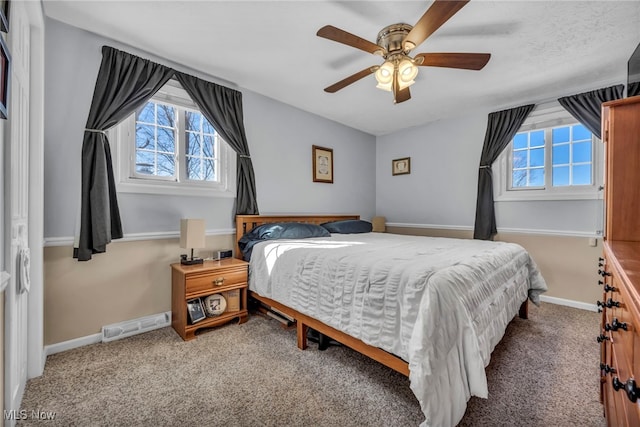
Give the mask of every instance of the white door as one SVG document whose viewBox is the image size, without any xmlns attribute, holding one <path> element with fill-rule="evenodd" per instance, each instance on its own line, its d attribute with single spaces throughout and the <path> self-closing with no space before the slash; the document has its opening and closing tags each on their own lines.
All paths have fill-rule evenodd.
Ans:
<svg viewBox="0 0 640 427">
<path fill-rule="evenodd" d="M 11 2 L 10 33 L 5 34 L 11 57 L 10 98 L 8 105 L 8 118 L 5 128 L 5 191 L 5 268 L 11 277 L 5 292 L 5 361 L 4 410 L 15 411 L 19 409 L 27 377 L 27 355 L 28 331 L 27 327 L 28 293 L 20 289 L 21 263 L 20 252 L 28 247 L 29 180 L 29 112 L 30 32 L 27 16 L 22 2 Z M 13 425 L 15 420 L 8 417 L 6 424 Z"/>
</svg>

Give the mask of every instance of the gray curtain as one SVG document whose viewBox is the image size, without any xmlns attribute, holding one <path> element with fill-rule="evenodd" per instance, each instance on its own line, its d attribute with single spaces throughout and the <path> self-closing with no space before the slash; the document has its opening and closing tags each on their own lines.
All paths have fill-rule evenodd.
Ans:
<svg viewBox="0 0 640 427">
<path fill-rule="evenodd" d="M 243 116 L 242 93 L 232 89 L 202 80 L 196 77 L 177 72 L 176 77 L 204 115 L 222 137 L 237 153 L 237 187 L 236 214 L 259 214 L 258 209 L 256 195 L 255 177 L 243 122 Z"/>
<path fill-rule="evenodd" d="M 601 103 L 622 98 L 624 85 L 617 85 L 609 87 L 569 96 L 559 98 L 558 102 L 574 117 L 595 135 L 601 139 Z"/>
<path fill-rule="evenodd" d="M 74 250 L 74 258 L 84 261 L 91 259 L 93 253 L 105 252 L 107 244 L 113 239 L 121 238 L 123 234 L 117 200 L 109 143 L 105 131 L 114 126 L 151 98 L 174 74 L 172 69 L 109 47 L 105 45 L 102 49 L 103 58 L 99 71 L 84 134 L 82 152 L 80 232 Z"/>
<path fill-rule="evenodd" d="M 489 114 L 486 133 L 480 161 L 479 171 L 476 213 L 474 231 L 474 239 L 492 240 L 497 232 L 495 216 L 492 175 L 492 165 L 517 132 L 528 115 L 535 106 L 532 104 Z"/>
</svg>

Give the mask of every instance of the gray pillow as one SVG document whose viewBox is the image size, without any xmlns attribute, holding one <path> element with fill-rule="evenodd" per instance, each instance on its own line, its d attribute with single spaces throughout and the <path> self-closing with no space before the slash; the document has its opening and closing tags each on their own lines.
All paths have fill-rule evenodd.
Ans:
<svg viewBox="0 0 640 427">
<path fill-rule="evenodd" d="M 323 227 L 331 233 L 349 234 L 360 233 L 367 233 L 372 231 L 372 225 L 370 222 L 362 220 L 342 220 L 340 221 L 335 221 L 321 224 L 322 228 Z"/>
</svg>

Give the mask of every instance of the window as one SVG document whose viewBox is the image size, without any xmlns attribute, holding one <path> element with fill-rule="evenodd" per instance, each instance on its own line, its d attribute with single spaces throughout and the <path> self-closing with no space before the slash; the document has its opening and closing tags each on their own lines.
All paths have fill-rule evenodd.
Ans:
<svg viewBox="0 0 640 427">
<path fill-rule="evenodd" d="M 602 144 L 597 144 L 598 140 L 585 126 L 579 123 L 558 105 L 547 106 L 541 110 L 534 110 L 494 165 L 494 188 L 497 201 L 542 199 L 543 200 L 582 199 L 599 198 L 598 187 L 602 180 L 597 174 L 601 169 L 599 162 L 601 158 Z"/>
<path fill-rule="evenodd" d="M 110 139 L 115 142 L 118 152 L 118 191 L 129 192 L 234 197 L 233 180 L 228 177 L 235 173 L 234 164 L 231 160 L 235 153 L 231 150 L 177 82 L 171 81 L 150 100 L 111 132 Z"/>
</svg>

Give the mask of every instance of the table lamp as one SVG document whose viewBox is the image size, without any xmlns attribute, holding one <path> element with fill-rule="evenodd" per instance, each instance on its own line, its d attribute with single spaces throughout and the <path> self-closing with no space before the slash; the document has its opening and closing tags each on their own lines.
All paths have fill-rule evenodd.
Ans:
<svg viewBox="0 0 640 427">
<path fill-rule="evenodd" d="M 194 258 L 193 252 L 194 248 L 205 248 L 205 221 L 202 219 L 180 219 L 180 248 L 191 248 L 191 257 L 189 260 L 186 255 L 181 255 L 181 264 L 186 265 L 203 264 L 203 258 Z"/>
</svg>

